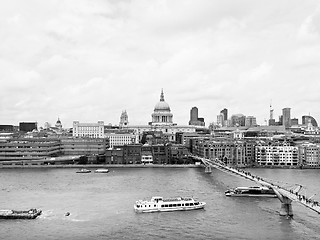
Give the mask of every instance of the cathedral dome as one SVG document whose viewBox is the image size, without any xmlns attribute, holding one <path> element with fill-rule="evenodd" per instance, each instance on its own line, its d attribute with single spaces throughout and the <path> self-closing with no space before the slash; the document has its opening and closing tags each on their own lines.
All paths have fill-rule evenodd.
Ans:
<svg viewBox="0 0 320 240">
<path fill-rule="evenodd" d="M 162 101 L 158 102 L 155 106 L 154 111 L 171 111 L 169 106 L 165 101 Z"/>
<path fill-rule="evenodd" d="M 165 102 L 164 97 L 163 90 L 161 93 L 160 100 L 155 106 L 154 110 L 155 112 L 164 111 L 169 111 L 169 112 L 171 111 L 168 103 Z"/>
<path fill-rule="evenodd" d="M 152 120 L 151 124 L 153 125 L 157 125 L 161 124 L 165 125 L 172 124 L 172 122 L 173 114 L 172 114 L 168 103 L 165 102 L 164 97 L 163 91 L 162 89 L 160 97 L 160 101 L 155 105 L 154 112 L 152 115 Z"/>
</svg>

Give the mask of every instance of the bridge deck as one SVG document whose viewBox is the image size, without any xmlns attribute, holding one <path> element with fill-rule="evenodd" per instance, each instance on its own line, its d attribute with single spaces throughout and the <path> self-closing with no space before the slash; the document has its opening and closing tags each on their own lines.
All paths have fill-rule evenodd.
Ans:
<svg viewBox="0 0 320 240">
<path fill-rule="evenodd" d="M 294 191 L 290 189 L 287 189 L 271 182 L 256 175 L 252 175 L 250 172 L 228 166 L 222 162 L 218 160 L 214 160 L 203 158 L 196 156 L 191 156 L 194 158 L 201 161 L 207 166 L 207 165 L 212 166 L 224 172 L 256 182 L 264 186 L 270 187 L 272 188 L 283 196 L 293 201 L 297 202 L 314 211 L 320 214 L 320 205 L 318 201 L 315 201 L 303 195 L 299 194 L 299 191 Z"/>
</svg>

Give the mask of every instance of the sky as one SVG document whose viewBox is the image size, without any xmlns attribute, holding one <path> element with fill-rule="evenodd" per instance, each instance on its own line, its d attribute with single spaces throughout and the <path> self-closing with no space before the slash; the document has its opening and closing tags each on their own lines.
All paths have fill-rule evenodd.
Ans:
<svg viewBox="0 0 320 240">
<path fill-rule="evenodd" d="M 264 125 L 269 118 L 270 103 L 274 111 L 274 117 L 277 121 L 283 108 L 291 107 L 291 118 L 298 118 L 300 124 L 302 115 L 310 115 L 320 122 L 320 0 L 222 0 L 45 0 L 12 0 L 0 2 L 0 124 L 17 125 L 21 122 L 38 122 L 38 126 L 43 126 L 46 121 L 54 125 L 59 117 L 64 127 L 72 127 L 72 121 L 95 122 L 101 120 L 108 124 L 119 125 L 121 112 L 127 110 L 130 124 L 146 124 L 151 121 L 151 115 L 163 89 L 165 100 L 170 106 L 174 122 L 180 125 L 188 125 L 191 107 L 198 107 L 200 117 L 204 118 L 207 126 L 217 120 L 217 116 L 223 108 L 228 108 L 229 115 L 241 113 L 247 116 L 256 116 L 258 124 Z"/>
</svg>

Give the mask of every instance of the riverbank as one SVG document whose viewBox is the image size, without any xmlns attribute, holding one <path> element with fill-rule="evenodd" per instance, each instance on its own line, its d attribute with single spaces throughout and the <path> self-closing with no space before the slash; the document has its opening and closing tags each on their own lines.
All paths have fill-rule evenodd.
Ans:
<svg viewBox="0 0 320 240">
<path fill-rule="evenodd" d="M 0 164 L 0 169 L 5 169 L 28 168 L 198 168 L 202 168 L 206 166 L 202 165 L 198 165 L 190 164 L 185 165 L 181 164 L 144 164 L 146 165 L 140 164 L 62 164 L 46 165 L 34 164 L 16 165 L 12 164 L 8 165 L 4 165 Z M 248 167 L 237 167 L 243 169 L 249 168 L 248 169 L 258 168 L 256 169 L 263 168 L 272 169 L 320 169 L 320 167 L 303 166 L 302 168 L 301 167 L 293 166 L 252 166 Z"/>
<path fill-rule="evenodd" d="M 75 164 L 77 165 L 73 164 L 68 165 L 64 164 L 58 165 L 54 164 L 56 165 L 0 165 L 0 169 L 5 169 L 26 168 L 84 168 L 88 169 L 93 168 L 200 168 L 204 167 L 200 165 L 188 164 L 189 165 L 175 164 L 172 165 L 168 164 L 138 164 Z"/>
</svg>

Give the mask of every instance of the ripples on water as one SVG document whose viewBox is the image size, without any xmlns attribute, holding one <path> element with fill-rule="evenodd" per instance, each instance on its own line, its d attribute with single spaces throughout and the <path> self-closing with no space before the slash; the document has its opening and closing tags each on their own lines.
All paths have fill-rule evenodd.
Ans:
<svg viewBox="0 0 320 240">
<path fill-rule="evenodd" d="M 318 226 L 320 215 L 311 211 L 296 203 L 293 204 L 294 218 L 288 219 L 279 216 L 280 203 L 278 199 L 236 198 L 228 198 L 224 196 L 224 192 L 228 187 L 245 186 L 250 186 L 254 183 L 215 170 L 210 174 L 205 174 L 204 169 L 194 168 L 166 168 L 120 169 L 114 168 L 107 174 L 76 174 L 76 169 L 0 169 L 0 209 L 20 209 L 39 208 L 43 209 L 43 213 L 37 220 L 0 220 L 0 239 L 317 239 L 320 233 Z M 137 214 L 133 211 L 133 205 L 137 199 L 150 198 L 156 195 L 167 197 L 180 196 L 193 196 L 207 203 L 204 210 L 177 212 Z M 320 190 L 317 185 L 320 181 L 319 170 L 263 169 L 250 169 L 252 173 L 268 178 L 291 183 L 300 183 L 306 186 L 310 194 Z M 70 216 L 65 216 L 65 212 L 71 212 Z"/>
</svg>

